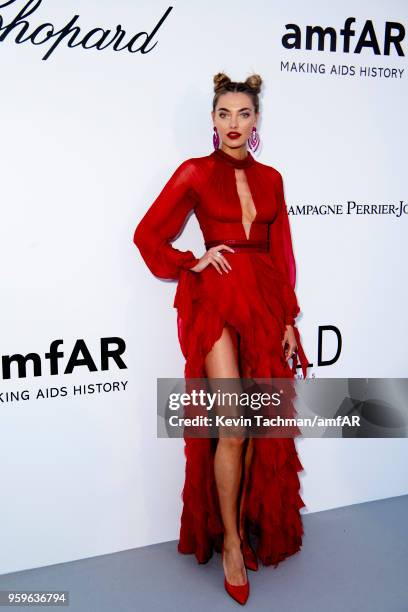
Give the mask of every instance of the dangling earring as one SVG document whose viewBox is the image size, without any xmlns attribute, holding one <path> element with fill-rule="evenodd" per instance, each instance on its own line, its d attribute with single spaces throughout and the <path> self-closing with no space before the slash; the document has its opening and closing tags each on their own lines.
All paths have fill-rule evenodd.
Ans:
<svg viewBox="0 0 408 612">
<path fill-rule="evenodd" d="M 260 137 L 258 132 L 257 131 L 255 125 L 252 129 L 252 131 L 251 135 L 248 139 L 248 147 L 255 153 L 257 150 L 259 146 L 260 142 Z"/>
<path fill-rule="evenodd" d="M 219 149 L 220 139 L 216 126 L 214 126 L 213 130 L 213 145 L 215 150 Z"/>
</svg>

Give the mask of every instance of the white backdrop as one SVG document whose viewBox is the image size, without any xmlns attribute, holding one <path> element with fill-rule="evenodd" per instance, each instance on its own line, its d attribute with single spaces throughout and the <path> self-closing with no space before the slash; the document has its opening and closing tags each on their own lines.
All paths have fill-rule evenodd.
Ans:
<svg viewBox="0 0 408 612">
<path fill-rule="evenodd" d="M 275 166 L 283 175 L 298 269 L 297 294 L 302 313 L 298 320 L 306 353 L 313 364 L 309 377 L 403 377 L 407 376 L 406 321 L 407 205 L 401 218 L 391 214 L 346 214 L 348 200 L 369 205 L 406 203 L 407 65 L 405 54 L 376 55 L 366 47 L 359 54 L 342 52 L 339 32 L 348 16 L 355 17 L 352 51 L 367 19 L 371 19 L 382 49 L 386 20 L 406 24 L 408 11 L 404 1 L 302 2 L 229 0 L 203 3 L 175 0 L 172 10 L 151 41 L 158 44 L 146 54 L 69 47 L 63 41 L 46 60 L 42 59 L 51 44 L 15 43 L 18 27 L 0 43 L 1 95 L 1 355 L 38 353 L 42 361 L 42 376 L 35 376 L 30 362 L 22 379 L 13 363 L 11 379 L 1 380 L 0 427 L 0 474 L 2 494 L 0 509 L 0 573 L 9 572 L 128 549 L 178 538 L 184 468 L 183 440 L 156 440 L 156 377 L 182 377 L 184 364 L 177 337 L 176 312 L 172 307 L 176 284 L 153 278 L 132 242 L 134 228 L 179 163 L 189 157 L 206 155 L 212 151 L 212 76 L 221 69 L 238 81 L 257 71 L 264 80 L 259 129 L 263 144 L 260 161 Z M 406 440 L 302 440 L 297 445 L 305 471 L 300 475 L 306 513 L 408 493 Z M 60 29 L 76 14 L 83 34 L 95 27 L 114 28 L 120 23 L 128 38 L 141 30 L 151 31 L 168 7 L 161 2 L 43 0 L 29 17 L 29 32 L 46 21 Z M 331 366 L 318 366 L 318 329 L 323 324 L 339 328 L 343 343 L 339 360 Z M 305 49 L 304 36 L 306 25 L 332 26 L 337 33 L 337 51 Z M 125 340 L 124 370 L 111 361 L 109 370 L 100 371 L 99 341 L 112 336 Z M 63 371 L 77 339 L 84 339 L 99 370 L 79 366 L 70 374 Z M 194 216 L 175 245 L 201 256 L 205 246 Z M 302 32 L 302 48 L 289 50 L 281 46 L 286 24 L 297 24 Z M 59 373 L 51 375 L 44 355 L 55 339 L 63 339 Z M 73 395 L 74 386 L 116 382 L 126 384 L 117 391 Z M 359 66 L 395 68 L 400 76 L 359 76 Z M 302 206 L 344 205 L 342 214 L 306 214 Z M 0 8 L 4 27 L 27 3 L 18 1 Z M 339 76 L 328 72 L 332 66 L 355 66 L 356 74 Z M 327 358 L 336 350 L 333 335 L 326 335 L 322 355 Z M 298 72 L 301 61 L 325 67 L 325 72 Z M 56 397 L 36 398 L 38 389 L 60 389 Z M 10 399 L 10 392 L 29 391 L 30 399 Z M 290 62 L 291 71 L 281 68 L 281 62 Z"/>
</svg>

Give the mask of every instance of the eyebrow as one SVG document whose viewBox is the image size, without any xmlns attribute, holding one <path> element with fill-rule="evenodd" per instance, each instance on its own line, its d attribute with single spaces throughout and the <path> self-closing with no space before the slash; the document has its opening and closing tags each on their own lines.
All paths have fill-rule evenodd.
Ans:
<svg viewBox="0 0 408 612">
<path fill-rule="evenodd" d="M 252 109 L 248 107 L 246 107 L 239 109 L 238 113 L 239 112 L 246 110 L 252 110 Z M 225 111 L 229 112 L 229 109 L 225 108 L 226 107 L 222 107 L 217 110 L 219 111 Z"/>
</svg>

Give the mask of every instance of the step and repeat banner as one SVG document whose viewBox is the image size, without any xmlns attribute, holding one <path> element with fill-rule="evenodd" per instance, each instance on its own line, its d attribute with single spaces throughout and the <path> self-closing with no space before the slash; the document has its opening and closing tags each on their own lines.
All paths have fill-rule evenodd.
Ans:
<svg viewBox="0 0 408 612">
<path fill-rule="evenodd" d="M 406 160 L 408 75 L 406 29 L 408 10 L 405 2 L 303 2 L 227 0 L 223 2 L 95 1 L 13 0 L 0 3 L 1 133 L 1 299 L 0 482 L 2 493 L 0 513 L 0 570 L 1 574 L 177 539 L 184 472 L 183 441 L 157 438 L 156 378 L 183 377 L 184 360 L 178 343 L 174 297 L 177 283 L 158 279 L 149 272 L 133 242 L 133 230 L 178 165 L 185 159 L 211 154 L 213 75 L 223 70 L 234 80 L 244 80 L 255 71 L 264 81 L 258 127 L 263 144 L 256 158 L 282 173 L 298 271 L 296 290 L 301 311 L 297 321 L 309 361 L 309 378 L 406 378 L 408 365 L 406 305 L 408 301 L 406 278 L 408 211 Z M 405 440 L 301 440 L 297 443 L 303 465 L 302 494 L 309 512 L 407 493 L 408 487 L 404 469 L 408 456 Z M 174 246 L 203 256 L 204 242 L 196 218 L 192 216 Z"/>
</svg>

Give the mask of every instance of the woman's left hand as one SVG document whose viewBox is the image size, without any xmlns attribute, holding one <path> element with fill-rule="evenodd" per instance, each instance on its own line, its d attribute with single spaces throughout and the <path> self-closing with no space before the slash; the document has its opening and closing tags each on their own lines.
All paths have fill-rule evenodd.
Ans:
<svg viewBox="0 0 408 612">
<path fill-rule="evenodd" d="M 297 351 L 297 344 L 295 334 L 292 325 L 286 325 L 286 330 L 282 342 L 282 347 L 284 351 L 286 361 L 293 357 L 293 353 Z"/>
</svg>

